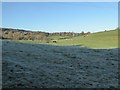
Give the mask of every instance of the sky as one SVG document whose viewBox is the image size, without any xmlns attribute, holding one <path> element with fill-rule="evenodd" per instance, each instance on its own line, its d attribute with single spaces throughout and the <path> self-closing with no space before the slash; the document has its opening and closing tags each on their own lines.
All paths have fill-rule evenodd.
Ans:
<svg viewBox="0 0 120 90">
<path fill-rule="evenodd" d="M 7 28 L 12 28 L 30 30 L 35 31 L 54 32 L 82 32 L 82 31 L 86 32 L 90 31 L 91 32 L 95 32 L 107 30 L 114 29 L 118 27 L 118 3 L 116 2 L 2 2 L 2 27 Z"/>
</svg>

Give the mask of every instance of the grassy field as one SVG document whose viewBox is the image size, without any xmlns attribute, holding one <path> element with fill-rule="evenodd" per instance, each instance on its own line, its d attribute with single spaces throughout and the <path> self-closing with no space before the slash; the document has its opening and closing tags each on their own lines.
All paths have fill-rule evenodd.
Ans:
<svg viewBox="0 0 120 90">
<path fill-rule="evenodd" d="M 5 65 L 2 69 L 2 88 L 53 88 L 116 88 L 119 86 L 118 81 L 119 80 L 118 73 L 119 75 L 118 64 L 119 61 L 118 56 L 118 49 L 91 49 L 84 47 L 64 46 L 57 46 L 42 44 L 34 44 L 22 43 L 10 41 L 3 40 L 2 43 L 2 65 Z"/>
<path fill-rule="evenodd" d="M 81 36 L 75 37 L 68 39 L 60 39 L 58 38 L 63 38 L 65 37 L 57 36 L 53 36 L 49 38 L 52 38 L 54 40 L 56 40 L 56 43 L 50 42 L 51 43 L 46 43 L 46 44 L 61 45 L 72 45 L 83 46 L 91 48 L 117 48 L 118 46 L 118 30 L 111 30 L 109 31 L 99 32 L 90 34 L 87 36 Z M 34 41 L 30 41 L 32 40 L 26 41 L 27 40 L 22 40 L 19 42 L 23 42 L 38 43 L 44 43 L 46 42 Z"/>
</svg>

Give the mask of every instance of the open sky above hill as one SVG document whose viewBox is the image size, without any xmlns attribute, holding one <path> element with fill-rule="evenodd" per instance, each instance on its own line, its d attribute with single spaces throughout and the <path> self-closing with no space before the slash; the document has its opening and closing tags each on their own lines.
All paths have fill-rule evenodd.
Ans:
<svg viewBox="0 0 120 90">
<path fill-rule="evenodd" d="M 3 2 L 2 5 L 2 27 L 15 28 L 22 29 L 26 29 L 38 31 L 55 32 L 61 32 L 66 31 L 75 32 L 79 32 L 83 31 L 88 32 L 86 31 L 95 32 L 102 31 L 106 29 L 115 29 L 118 25 L 118 3 L 116 2 L 73 2 L 75 3 L 71 2 Z"/>
</svg>

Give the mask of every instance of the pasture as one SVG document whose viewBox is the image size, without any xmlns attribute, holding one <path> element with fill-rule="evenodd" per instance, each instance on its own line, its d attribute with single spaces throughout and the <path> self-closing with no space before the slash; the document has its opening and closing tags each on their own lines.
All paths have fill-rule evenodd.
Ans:
<svg viewBox="0 0 120 90">
<path fill-rule="evenodd" d="M 4 40 L 6 41 L 2 41 L 2 46 L 3 44 L 2 51 L 2 60 L 2 66 L 3 64 L 2 73 L 2 82 L 3 88 L 116 88 L 119 86 L 118 83 L 119 80 L 118 75 L 118 49 L 92 49 L 84 47 L 72 46 L 57 46 L 42 44 L 37 44 L 23 43 L 8 41 Z"/>
<path fill-rule="evenodd" d="M 72 37 L 60 36 L 54 36 L 48 37 L 52 39 L 53 40 L 48 43 L 44 42 L 46 41 L 42 42 L 44 41 L 40 42 L 39 40 L 31 41 L 33 40 L 19 40 L 19 42 L 26 42 L 31 43 L 50 44 L 55 45 L 66 46 L 73 45 L 78 46 L 82 46 L 90 48 L 117 48 L 118 46 L 118 30 L 109 30 L 111 31 L 107 31 L 92 33 L 88 35 L 84 35 L 75 37 L 70 38 Z M 56 43 L 54 42 L 52 41 L 56 41 Z"/>
</svg>

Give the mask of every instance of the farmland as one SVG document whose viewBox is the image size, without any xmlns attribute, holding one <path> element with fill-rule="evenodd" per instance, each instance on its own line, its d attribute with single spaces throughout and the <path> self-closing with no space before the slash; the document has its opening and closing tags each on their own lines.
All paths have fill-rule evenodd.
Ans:
<svg viewBox="0 0 120 90">
<path fill-rule="evenodd" d="M 73 37 L 63 36 L 54 35 L 47 37 L 52 41 L 46 42 L 47 41 L 33 40 L 19 40 L 3 39 L 2 42 L 2 75 L 2 80 L 3 88 L 118 88 L 118 35 L 118 31 L 116 30 L 109 30 L 111 31 L 106 31 L 102 32 L 92 33 L 88 35 L 77 36 Z"/>
<path fill-rule="evenodd" d="M 38 41 L 40 40 L 31 41 L 33 40 L 19 40 L 17 41 L 22 42 L 37 43 L 50 44 L 55 45 L 66 46 L 71 45 L 82 46 L 92 48 L 117 48 L 118 46 L 118 30 L 109 30 L 111 31 L 106 31 L 94 33 L 88 35 L 84 35 L 70 38 L 65 36 L 52 36 L 48 38 L 52 38 L 53 41 L 56 41 L 56 43 L 55 43 L 51 41 L 49 43 L 43 42 Z"/>
</svg>

